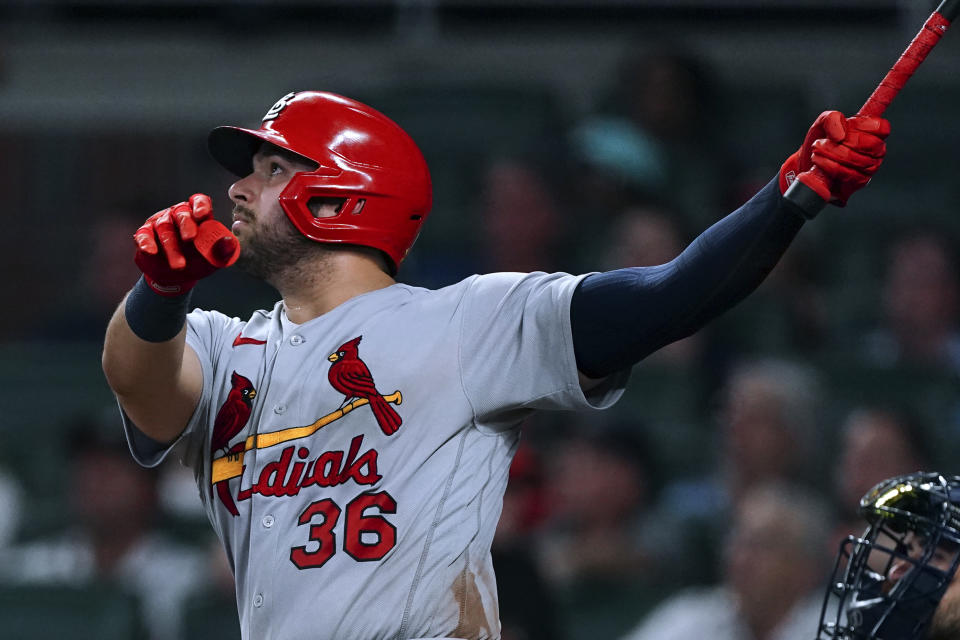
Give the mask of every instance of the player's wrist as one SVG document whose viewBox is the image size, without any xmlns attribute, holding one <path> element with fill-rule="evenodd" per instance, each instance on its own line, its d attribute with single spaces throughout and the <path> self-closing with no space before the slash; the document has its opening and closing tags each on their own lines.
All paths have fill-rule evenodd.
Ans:
<svg viewBox="0 0 960 640">
<path fill-rule="evenodd" d="M 183 327 L 192 295 L 189 286 L 184 293 L 175 294 L 171 292 L 161 293 L 150 284 L 148 276 L 144 275 L 135 285 L 128 295 L 124 305 L 125 317 L 128 325 L 135 335 L 148 342 L 165 342 L 175 337 Z"/>
</svg>

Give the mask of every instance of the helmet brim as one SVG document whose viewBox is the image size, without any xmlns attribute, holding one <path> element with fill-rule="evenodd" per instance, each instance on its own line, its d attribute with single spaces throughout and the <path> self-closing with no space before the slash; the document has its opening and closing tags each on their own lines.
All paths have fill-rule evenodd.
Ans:
<svg viewBox="0 0 960 640">
<path fill-rule="evenodd" d="M 220 126 L 212 130 L 208 136 L 208 149 L 213 158 L 222 166 L 238 177 L 244 177 L 252 173 L 252 158 L 264 141 L 282 148 L 289 150 L 289 143 L 284 137 L 273 132 L 258 130 L 253 130 L 230 126 Z"/>
</svg>

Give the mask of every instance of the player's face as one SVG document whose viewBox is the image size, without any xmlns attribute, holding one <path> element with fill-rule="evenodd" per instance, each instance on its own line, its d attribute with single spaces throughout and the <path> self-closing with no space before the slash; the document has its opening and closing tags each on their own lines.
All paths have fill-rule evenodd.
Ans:
<svg viewBox="0 0 960 640">
<path fill-rule="evenodd" d="M 934 613 L 924 640 L 955 640 L 960 639 L 960 572 L 956 572 L 953 577 Z M 949 571 L 957 552 L 953 545 L 945 544 L 935 550 L 927 565 L 945 572 Z M 905 539 L 908 549 L 908 556 L 918 560 L 926 542 L 922 537 L 911 534 Z M 904 562 L 895 565 L 891 570 L 891 578 L 899 580 L 909 567 L 909 563 Z"/>
<path fill-rule="evenodd" d="M 957 551 L 951 543 L 946 541 L 933 552 L 926 565 L 944 572 L 949 571 Z M 903 539 L 903 544 L 906 548 L 907 555 L 914 560 L 919 560 L 923 554 L 928 541 L 924 537 L 910 531 Z M 912 565 L 907 562 L 895 562 L 891 568 L 889 576 L 894 583 L 901 578 Z"/>
<path fill-rule="evenodd" d="M 253 172 L 230 186 L 229 195 L 234 204 L 232 231 L 240 241 L 242 250 L 237 265 L 252 275 L 270 282 L 274 274 L 299 262 L 314 249 L 315 244 L 297 231 L 280 206 L 279 196 L 296 173 L 312 170 L 313 166 L 274 146 L 265 144 L 253 157 Z"/>
</svg>

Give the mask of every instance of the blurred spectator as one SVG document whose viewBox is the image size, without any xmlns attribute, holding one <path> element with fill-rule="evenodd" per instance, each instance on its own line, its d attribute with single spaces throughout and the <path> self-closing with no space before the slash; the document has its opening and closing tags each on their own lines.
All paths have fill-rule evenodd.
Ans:
<svg viewBox="0 0 960 640">
<path fill-rule="evenodd" d="M 204 511 L 193 473 L 174 456 L 170 457 L 156 469 L 158 476 L 159 503 L 162 511 L 166 514 L 186 524 L 196 525 L 205 533 L 209 531 L 209 522 Z"/>
<path fill-rule="evenodd" d="M 215 536 L 208 534 L 208 543 L 206 547 L 203 569 L 209 577 L 201 590 L 194 595 L 185 603 L 183 615 L 183 640 L 240 640 L 241 632 L 236 597 L 234 575 L 224 548 Z"/>
<path fill-rule="evenodd" d="M 492 558 L 497 579 L 497 589 L 500 600 L 501 640 L 560 640 L 564 637 L 558 619 L 558 608 L 553 594 L 543 575 L 532 551 L 534 536 L 548 514 L 548 503 L 544 495 L 544 474 L 541 461 L 534 449 L 522 441 L 510 467 L 509 480 L 503 500 L 503 507 L 492 547 Z"/>
<path fill-rule="evenodd" d="M 543 463 L 540 454 L 523 439 L 510 466 L 508 487 L 504 498 L 502 510 L 495 536 L 495 544 L 502 548 L 506 548 L 526 544 L 531 536 L 537 532 L 549 516 L 551 506 L 545 494 Z"/>
<path fill-rule="evenodd" d="M 926 429 L 916 418 L 900 410 L 873 405 L 857 407 L 848 414 L 842 426 L 840 447 L 835 474 L 834 500 L 838 519 L 834 551 L 846 534 L 860 534 L 865 525 L 858 511 L 860 499 L 879 482 L 895 476 L 932 469 L 932 454 Z"/>
<path fill-rule="evenodd" d="M 822 598 L 822 583 L 829 567 L 826 540 L 830 526 L 828 511 L 817 496 L 797 487 L 761 484 L 755 486 L 745 495 L 735 511 L 727 533 L 721 582 L 709 588 L 688 590 L 673 596 L 655 608 L 625 640 L 687 640 L 705 638 L 712 640 L 811 640 L 816 634 Z"/>
<path fill-rule="evenodd" d="M 609 233 L 604 234 L 604 245 L 606 249 L 600 260 L 599 268 L 606 270 L 632 266 L 654 266 L 667 263 L 681 253 L 692 238 L 683 228 L 683 224 L 679 214 L 667 206 L 651 203 L 636 203 L 629 206 L 612 221 Z"/>
<path fill-rule="evenodd" d="M 712 324 L 690 336 L 667 345 L 646 357 L 632 372 L 633 383 L 626 388 L 622 400 L 610 412 L 621 420 L 630 421 L 637 415 L 643 415 L 644 430 L 659 461 L 680 475 L 702 469 L 707 455 L 686 445 L 703 437 L 707 402 L 723 370 L 724 352 L 715 349 L 714 329 Z M 626 267 L 650 267 L 665 264 L 677 257 L 691 240 L 693 234 L 686 229 L 681 216 L 670 204 L 647 198 L 636 201 L 621 212 L 602 231 L 583 239 L 592 253 L 585 256 L 582 264 L 605 270 Z"/>
<path fill-rule="evenodd" d="M 825 470 L 816 469 L 814 447 L 818 440 L 818 427 L 822 402 L 821 392 L 815 372 L 799 363 L 781 359 L 761 359 L 744 362 L 733 369 L 721 394 L 721 405 L 717 413 L 719 443 L 713 471 L 702 477 L 676 480 L 665 489 L 658 509 L 660 518 L 678 523 L 687 536 L 686 547 L 708 553 L 714 550 L 708 542 L 722 533 L 725 519 L 738 508 L 739 503 L 755 486 L 773 482 L 808 484 Z M 716 575 L 701 573 L 717 566 L 716 560 L 691 553 L 687 561 L 688 580 L 712 580 Z"/>
<path fill-rule="evenodd" d="M 22 517 L 22 495 L 23 491 L 17 478 L 2 468 L 0 468 L 0 549 L 13 542 L 19 533 L 19 528 Z"/>
<path fill-rule="evenodd" d="M 566 223 L 548 183 L 532 165 L 515 159 L 500 158 L 491 162 L 484 173 L 481 187 L 482 209 L 478 218 L 483 264 L 478 266 L 478 271 L 550 271 L 563 269 L 564 254 L 563 245 L 566 239 Z"/>
<path fill-rule="evenodd" d="M 681 253 L 694 236 L 685 229 L 681 214 L 668 205 L 648 199 L 638 201 L 628 206 L 612 220 L 608 226 L 609 232 L 599 234 L 600 244 L 590 237 L 584 238 L 583 242 L 601 246 L 598 258 L 587 257 L 582 261 L 602 270 L 609 270 L 627 267 L 644 267 L 661 265 L 671 261 Z M 674 366 L 685 367 L 697 364 L 705 336 L 713 330 L 710 326 L 689 337 L 669 344 L 649 356 L 644 362 L 664 363 Z"/>
<path fill-rule="evenodd" d="M 0 577 L 9 583 L 81 586 L 105 582 L 112 583 L 139 597 L 152 640 L 173 640 L 179 638 L 182 607 L 189 596 L 197 590 L 207 577 L 201 554 L 196 550 L 173 541 L 155 528 L 158 509 L 155 474 L 137 467 L 128 451 L 118 421 L 100 421 L 83 417 L 69 432 L 70 475 L 66 488 L 72 526 L 57 536 L 33 541 L 7 549 L 0 564 Z"/>
<path fill-rule="evenodd" d="M 632 201 L 667 192 L 668 171 L 666 154 L 659 142 L 623 117 L 607 115 L 594 115 L 578 125 L 571 134 L 574 159 L 581 168 L 576 174 L 576 182 L 571 185 L 580 201 L 593 204 L 592 215 L 608 215 L 622 209 Z"/>
<path fill-rule="evenodd" d="M 945 234 L 929 229 L 916 229 L 909 233 L 899 235 L 886 254 L 887 263 L 882 288 L 882 317 L 880 326 L 866 336 L 864 354 L 869 363 L 883 367 L 906 366 L 940 369 L 953 374 L 960 373 L 960 347 L 957 256 L 953 242 Z"/>
<path fill-rule="evenodd" d="M 802 233 L 786 252 L 776 266 L 758 289 L 734 309 L 719 318 L 713 330 L 718 340 L 730 353 L 775 355 L 782 357 L 809 357 L 816 354 L 827 345 L 829 313 L 826 290 L 822 278 L 822 257 L 818 253 L 817 241 Z"/>
<path fill-rule="evenodd" d="M 680 552 L 673 543 L 675 538 L 650 516 L 649 508 L 655 499 L 659 475 L 648 444 L 639 433 L 639 424 L 594 429 L 582 428 L 560 438 L 551 451 L 546 484 L 551 520 L 537 544 L 542 568 L 558 592 L 563 608 L 563 626 L 571 639 L 613 638 L 627 630 L 645 601 L 652 603 L 670 583 L 670 562 Z"/>
<path fill-rule="evenodd" d="M 606 102 L 597 106 L 595 113 L 578 124 L 572 132 L 572 146 L 584 169 L 577 177 L 577 185 L 591 204 L 588 210 L 601 213 L 620 210 L 638 194 L 666 196 L 699 228 L 715 221 L 722 198 L 723 173 L 727 164 L 719 151 L 718 134 L 723 129 L 711 76 L 703 61 L 690 52 L 677 50 L 665 45 L 627 54 L 621 62 Z"/>
<path fill-rule="evenodd" d="M 777 480 L 795 481 L 805 478 L 810 469 L 810 461 L 817 438 L 821 394 L 814 372 L 803 365 L 782 359 L 761 359 L 741 363 L 731 372 L 722 394 L 721 406 L 717 414 L 721 442 L 716 475 L 704 481 L 703 502 L 680 501 L 684 505 L 708 512 L 734 504 L 754 485 Z"/>
<path fill-rule="evenodd" d="M 76 284 L 65 296 L 56 316 L 41 324 L 34 337 L 46 340 L 74 340 L 102 342 L 107 322 L 118 304 L 141 275 L 133 260 L 134 250 L 132 234 L 142 223 L 144 209 L 131 208 L 129 214 L 123 210 L 110 211 L 88 217 L 84 242 L 83 261 L 76 276 Z"/>
</svg>

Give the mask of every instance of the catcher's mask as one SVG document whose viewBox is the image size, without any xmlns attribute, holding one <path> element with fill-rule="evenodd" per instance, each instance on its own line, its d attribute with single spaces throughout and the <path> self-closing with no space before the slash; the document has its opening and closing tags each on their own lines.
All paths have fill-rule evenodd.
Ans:
<svg viewBox="0 0 960 640">
<path fill-rule="evenodd" d="M 860 511 L 869 525 L 862 537 L 850 536 L 842 543 L 825 598 L 820 620 L 818 640 L 833 638 L 845 640 L 918 640 L 924 637 L 928 625 L 960 562 L 960 476 L 944 476 L 938 473 L 916 473 L 889 479 L 877 485 L 860 500 Z"/>
</svg>

